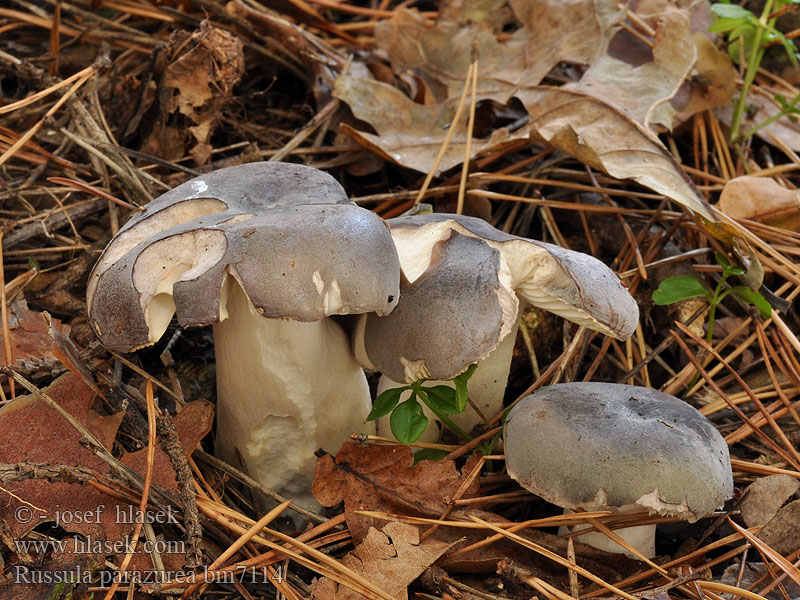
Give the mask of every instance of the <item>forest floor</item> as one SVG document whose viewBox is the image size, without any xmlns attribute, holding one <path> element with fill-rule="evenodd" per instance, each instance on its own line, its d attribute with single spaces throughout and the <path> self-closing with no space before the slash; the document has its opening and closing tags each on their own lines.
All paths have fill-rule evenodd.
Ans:
<svg viewBox="0 0 800 600">
<path fill-rule="evenodd" d="M 800 26 L 796 3 L 783 0 L 713 5 L 701 1 L 521 0 L 452 0 L 411 2 L 324 0 L 10 0 L 0 5 L 0 365 L 0 598 L 269 598 L 590 599 L 800 599 L 800 319 L 793 302 L 800 291 L 800 76 L 793 39 Z M 422 209 L 481 217 L 502 231 L 591 254 L 610 266 L 639 305 L 640 321 L 630 340 L 616 340 L 529 305 L 522 314 L 505 397 L 506 406 L 542 387 L 575 380 L 626 383 L 671 393 L 705 414 L 729 446 L 735 490 L 723 507 L 693 523 L 640 510 L 621 516 L 604 510 L 563 516 L 561 509 L 524 489 L 506 473 L 498 415 L 466 441 L 448 432 L 429 448 L 441 456 L 413 465 L 409 447 L 373 435 L 353 441 L 319 462 L 315 491 L 327 506 L 297 530 L 288 500 L 265 515 L 260 509 L 272 492 L 214 456 L 216 384 L 212 328 L 170 326 L 158 344 L 122 355 L 105 348 L 90 324 L 85 296 L 89 273 L 106 245 L 132 215 L 171 188 L 209 171 L 255 161 L 284 161 L 312 166 L 334 175 L 355 203 L 387 219 Z M 610 537 L 621 525 L 659 523 L 655 557 L 628 556 L 591 548 L 557 532 L 559 525 L 589 526 Z"/>
</svg>

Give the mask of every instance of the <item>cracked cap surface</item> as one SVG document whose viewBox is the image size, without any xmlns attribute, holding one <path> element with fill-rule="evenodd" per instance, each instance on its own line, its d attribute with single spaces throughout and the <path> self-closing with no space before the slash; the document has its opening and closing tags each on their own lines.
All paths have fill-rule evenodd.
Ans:
<svg viewBox="0 0 800 600">
<path fill-rule="evenodd" d="M 134 215 L 110 242 L 90 274 L 86 295 L 91 325 L 107 347 L 119 351 L 129 351 L 155 342 L 166 328 L 174 312 L 182 326 L 214 324 L 226 316 L 222 285 L 230 275 L 242 286 L 257 311 L 268 317 L 312 321 L 334 314 L 389 313 L 398 301 L 400 273 L 396 250 L 385 223 L 376 214 L 352 204 L 337 181 L 323 171 L 297 164 L 258 162 L 216 170 L 183 183 L 151 202 L 143 211 Z"/>
</svg>

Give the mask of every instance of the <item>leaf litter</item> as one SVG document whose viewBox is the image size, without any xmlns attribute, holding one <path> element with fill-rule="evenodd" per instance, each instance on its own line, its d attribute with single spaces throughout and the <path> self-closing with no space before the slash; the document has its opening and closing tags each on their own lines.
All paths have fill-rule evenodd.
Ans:
<svg viewBox="0 0 800 600">
<path fill-rule="evenodd" d="M 4 277 L 2 361 L 50 396 L 105 447 L 92 453 L 79 431 L 38 399 L 24 398 L 3 378 L 0 425 L 3 429 L 0 523 L 3 598 L 84 595 L 123 562 L 124 550 L 86 552 L 78 543 L 121 540 L 133 530 L 107 509 L 96 518 L 54 526 L 58 514 L 89 514 L 98 507 L 139 506 L 148 435 L 143 382 L 157 382 L 160 441 L 173 429 L 181 444 L 159 441 L 152 465 L 151 510 L 175 506 L 176 521 L 143 528 L 148 540 L 179 543 L 170 552 L 134 554 L 129 572 L 162 574 L 165 583 L 136 582 L 117 591 L 134 597 L 216 593 L 288 598 L 405 597 L 413 591 L 435 597 L 552 598 L 602 595 L 604 585 L 568 575 L 568 556 L 605 584 L 649 598 L 697 597 L 677 569 L 691 568 L 705 596 L 718 600 L 721 591 L 752 599 L 780 599 L 780 575 L 794 579 L 798 554 L 797 470 L 747 424 L 796 446 L 800 440 L 797 316 L 787 305 L 798 293 L 796 204 L 797 124 L 780 110 L 798 93 L 791 83 L 761 72 L 749 92 L 742 131 L 762 127 L 741 144 L 725 141 L 739 74 L 722 42 L 706 32 L 713 19 L 705 2 L 574 0 L 563 2 L 452 0 L 425 12 L 389 1 L 370 7 L 319 0 L 263 5 L 258 2 L 104 3 L 102 10 L 87 0 L 38 7 L 14 0 L 0 15 L 10 23 L 0 47 L 0 179 L 0 225 Z M 108 197 L 144 202 L 200 171 L 272 157 L 319 166 L 335 174 L 358 202 L 390 217 L 424 200 L 437 211 L 454 210 L 459 165 L 467 164 L 465 212 L 476 211 L 505 230 L 594 253 L 620 273 L 646 316 L 634 342 L 621 344 L 570 330 L 552 316 L 527 309 L 510 376 L 507 404 L 528 389 L 566 380 L 628 381 L 669 390 L 701 408 L 729 440 L 738 490 L 750 489 L 738 503 L 725 506 L 734 523 L 753 528 L 743 533 L 717 519 L 663 526 L 659 541 L 664 578 L 635 561 L 569 542 L 556 531 L 565 518 L 592 523 L 580 515 L 565 516 L 505 478 L 501 454 L 487 461 L 471 453 L 477 446 L 442 446 L 459 457 L 414 465 L 409 448 L 368 440 L 344 445 L 335 457 L 320 457 L 315 490 L 326 510 L 311 529 L 245 531 L 260 519 L 266 489 L 210 456 L 214 370 L 209 334 L 179 330 L 156 350 L 119 358 L 100 348 L 87 324 L 83 296 L 87 270 L 129 212 Z M 710 253 L 727 249 L 752 268 L 746 282 L 756 288 L 762 278 L 777 310 L 766 321 L 730 297 L 721 308 L 710 356 L 695 342 L 704 336 L 705 307 L 674 311 L 651 305 L 659 268 L 674 270 L 713 287 L 720 275 Z M 177 574 L 193 572 L 183 548 L 201 537 L 204 563 L 220 576 L 192 588 Z M 69 571 L 81 566 L 89 581 L 25 583 L 13 573 Z M 477 64 L 476 93 L 453 125 L 471 65 Z M 12 514 L 22 506 L 43 517 L 32 527 Z M 418 193 L 420 172 L 436 175 L 427 196 Z M 531 549 L 534 543 L 560 556 L 561 566 Z M 21 546 L 13 541 L 68 542 L 63 546 Z M 749 584 L 740 577 L 751 566 L 762 575 Z M 243 535 L 222 566 L 213 561 Z M 727 371 L 730 365 L 746 374 L 741 383 Z M 602 513 L 601 523 L 620 524 Z"/>
</svg>

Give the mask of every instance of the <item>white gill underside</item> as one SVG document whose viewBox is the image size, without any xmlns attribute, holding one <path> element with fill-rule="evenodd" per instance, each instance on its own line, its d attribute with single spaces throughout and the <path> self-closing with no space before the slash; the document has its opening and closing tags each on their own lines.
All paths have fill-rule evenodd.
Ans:
<svg viewBox="0 0 800 600">
<path fill-rule="evenodd" d="M 447 238 L 453 230 L 465 236 L 478 237 L 501 253 L 500 283 L 514 292 L 523 300 L 535 306 L 542 308 L 578 324 L 603 333 L 613 335 L 611 331 L 593 318 L 585 311 L 562 300 L 541 287 L 535 282 L 550 279 L 552 271 L 558 268 L 556 260 L 547 250 L 524 240 L 512 240 L 502 243 L 489 240 L 476 235 L 453 220 L 434 222 L 418 228 L 396 228 L 391 231 L 398 253 L 402 270 L 407 279 L 413 283 L 430 265 L 432 248 L 438 242 Z"/>
<path fill-rule="evenodd" d="M 214 326 L 218 397 L 217 454 L 233 464 L 241 464 L 246 472 L 267 487 L 308 507 L 316 507 L 311 491 L 316 459 L 314 452 L 320 448 L 333 454 L 354 433 L 375 433 L 374 424 L 364 422 L 370 408 L 370 396 L 365 376 L 351 354 L 348 338 L 340 326 L 329 319 L 309 323 L 261 317 L 234 278 L 226 279 L 225 291 L 227 319 Z"/>
<path fill-rule="evenodd" d="M 196 199 L 177 203 L 164 209 L 152 217 L 143 220 L 131 228 L 117 235 L 109 245 L 92 271 L 92 276 L 87 284 L 87 303 L 91 310 L 93 298 L 98 280 L 103 273 L 131 250 L 151 236 L 170 228 L 204 216 L 218 213 L 227 210 L 227 204 L 215 199 Z"/>
<path fill-rule="evenodd" d="M 154 243 L 142 251 L 135 265 L 133 275 L 133 283 L 139 294 L 139 300 L 144 312 L 150 342 L 154 343 L 162 336 L 175 312 L 175 305 L 173 299 L 173 287 L 176 282 L 194 279 L 221 260 L 227 248 L 226 238 L 223 232 L 218 230 L 197 230 L 167 238 Z"/>
</svg>

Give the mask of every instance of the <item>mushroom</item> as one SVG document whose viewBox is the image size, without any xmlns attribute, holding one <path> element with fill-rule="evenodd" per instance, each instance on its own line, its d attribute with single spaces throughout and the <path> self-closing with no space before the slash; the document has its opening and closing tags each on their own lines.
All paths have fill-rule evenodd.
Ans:
<svg viewBox="0 0 800 600">
<path fill-rule="evenodd" d="M 365 375 L 354 359 L 346 333 L 330 316 L 369 312 L 390 313 L 399 296 L 399 266 L 396 251 L 385 223 L 375 214 L 352 204 L 334 178 L 313 168 L 292 164 L 263 162 L 220 169 L 187 181 L 151 202 L 145 210 L 133 216 L 108 245 L 90 274 L 87 296 L 90 323 L 102 342 L 111 350 L 127 352 L 155 343 L 163 334 L 175 312 L 180 326 L 214 324 L 218 400 L 216 448 L 219 456 L 242 467 L 264 485 L 307 506 L 315 506 L 310 490 L 318 448 L 334 453 L 352 432 L 374 433 L 374 424 L 364 424 L 371 403 Z"/>
<path fill-rule="evenodd" d="M 424 378 L 436 385 L 465 371 L 473 363 L 480 363 L 467 385 L 470 399 L 487 418 L 501 411 L 521 309 L 526 302 L 545 309 L 584 326 L 621 339 L 629 338 L 638 323 L 638 306 L 613 272 L 596 258 L 550 244 L 506 234 L 477 218 L 439 213 L 396 218 L 388 221 L 399 254 L 402 274 L 400 303 L 389 316 L 362 315 L 355 330 L 354 349 L 361 366 L 383 373 L 378 392 Z M 452 419 L 467 431 L 483 420 L 475 411 L 468 410 Z M 422 440 L 436 439 L 438 430 L 432 421 Z M 379 433 L 389 426 L 381 420 Z"/>
<path fill-rule="evenodd" d="M 643 387 L 599 382 L 562 383 L 542 389 L 524 398 L 509 413 L 505 423 L 504 436 L 507 471 L 523 487 L 551 503 L 569 510 L 611 510 L 616 513 L 637 512 L 645 509 L 651 514 L 674 517 L 693 522 L 719 508 L 733 493 L 732 473 L 727 443 L 710 422 L 692 406 L 668 394 Z M 617 534 L 647 558 L 655 556 L 655 524 L 616 530 Z M 579 535 L 578 541 L 612 552 L 631 554 L 600 532 Z"/>
</svg>

